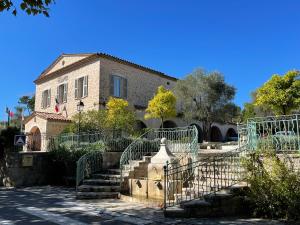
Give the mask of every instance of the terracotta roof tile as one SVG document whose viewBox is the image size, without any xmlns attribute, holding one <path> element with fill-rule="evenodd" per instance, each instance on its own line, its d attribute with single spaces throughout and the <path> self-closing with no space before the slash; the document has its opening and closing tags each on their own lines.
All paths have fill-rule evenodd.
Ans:
<svg viewBox="0 0 300 225">
<path fill-rule="evenodd" d="M 67 118 L 60 114 L 52 113 L 42 112 L 36 111 L 34 112 L 30 115 L 30 116 L 25 119 L 25 123 L 26 123 L 35 116 L 39 117 L 46 120 L 54 121 L 71 122 L 72 120 L 68 118 Z"/>
</svg>

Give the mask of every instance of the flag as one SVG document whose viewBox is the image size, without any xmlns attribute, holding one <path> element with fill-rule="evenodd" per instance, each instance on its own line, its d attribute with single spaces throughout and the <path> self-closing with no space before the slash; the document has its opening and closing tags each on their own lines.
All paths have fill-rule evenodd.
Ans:
<svg viewBox="0 0 300 225">
<path fill-rule="evenodd" d="M 55 105 L 55 112 L 58 113 L 59 111 L 59 103 L 57 97 L 55 100 L 56 104 Z"/>
<path fill-rule="evenodd" d="M 10 112 L 9 108 L 7 106 L 6 108 L 6 113 L 9 114 Z"/>
<path fill-rule="evenodd" d="M 24 119 L 24 111 L 22 107 L 21 116 L 21 121 L 25 120 Z"/>
<path fill-rule="evenodd" d="M 12 118 L 14 115 L 13 111 L 9 111 L 9 116 Z"/>
</svg>

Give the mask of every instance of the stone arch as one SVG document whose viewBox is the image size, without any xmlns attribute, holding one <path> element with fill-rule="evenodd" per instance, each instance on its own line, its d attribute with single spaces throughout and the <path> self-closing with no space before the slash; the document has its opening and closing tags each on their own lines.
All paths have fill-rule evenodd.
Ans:
<svg viewBox="0 0 300 225">
<path fill-rule="evenodd" d="M 222 142 L 223 140 L 222 134 L 220 129 L 216 126 L 212 126 L 211 128 L 211 132 L 210 139 L 212 142 Z"/>
<path fill-rule="evenodd" d="M 176 128 L 177 126 L 177 125 L 174 121 L 168 120 L 166 121 L 164 121 L 163 124 L 163 128 Z M 162 127 L 161 125 L 160 128 Z"/>
<path fill-rule="evenodd" d="M 41 134 L 40 130 L 37 126 L 33 126 L 35 127 L 32 127 L 29 134 L 28 133 L 27 150 L 32 151 L 41 151 Z"/>
<path fill-rule="evenodd" d="M 233 141 L 237 140 L 238 135 L 234 128 L 229 128 L 226 133 L 226 140 L 229 141 Z"/>
<path fill-rule="evenodd" d="M 135 127 L 134 127 L 136 131 L 142 131 L 147 128 L 147 126 L 144 122 L 140 120 L 136 120 L 135 123 Z"/>
<path fill-rule="evenodd" d="M 198 143 L 202 143 L 203 141 L 203 132 L 201 128 L 198 124 L 192 123 L 194 124 L 190 124 L 190 126 L 195 126 L 197 128 L 198 132 Z"/>
</svg>

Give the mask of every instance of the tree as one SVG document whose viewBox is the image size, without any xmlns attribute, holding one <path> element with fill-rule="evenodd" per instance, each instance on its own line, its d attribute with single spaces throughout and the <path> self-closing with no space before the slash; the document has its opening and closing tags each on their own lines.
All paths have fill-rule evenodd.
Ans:
<svg viewBox="0 0 300 225">
<path fill-rule="evenodd" d="M 7 11 L 11 11 L 12 9 L 12 13 L 13 15 L 17 15 L 18 10 L 20 9 L 23 11 L 24 11 L 29 15 L 35 15 L 42 14 L 46 16 L 47 17 L 49 17 L 49 6 L 54 3 L 55 3 L 55 0 L 24 0 L 18 1 L 18 6 L 15 5 L 16 1 L 10 0 L 0 0 L 0 12 Z M 19 3 L 20 1 L 20 5 Z"/>
<path fill-rule="evenodd" d="M 210 138 L 211 126 L 213 122 L 231 122 L 231 118 L 236 117 L 236 113 L 239 111 L 237 106 L 232 103 L 236 91 L 234 87 L 226 83 L 222 74 L 218 72 L 207 72 L 201 69 L 197 69 L 192 73 L 188 75 L 182 80 L 177 81 L 174 90 L 180 104 L 183 115 L 186 120 L 198 120 L 202 121 L 203 127 L 204 139 L 209 140 Z M 225 110 L 230 106 L 230 112 Z M 224 113 L 224 112 L 226 112 L 226 117 Z"/>
<path fill-rule="evenodd" d="M 28 112 L 28 114 L 32 114 L 30 113 L 33 112 L 35 107 L 35 95 L 31 96 L 26 96 L 28 95 L 20 97 L 18 103 L 25 106 Z"/>
<path fill-rule="evenodd" d="M 135 121 L 135 116 L 134 111 L 130 109 L 128 101 L 122 99 L 110 97 L 109 101 L 107 103 L 107 111 L 106 126 L 111 129 L 116 130 L 121 130 L 125 131 L 130 132 L 134 129 L 133 128 Z"/>
<path fill-rule="evenodd" d="M 80 128 L 81 132 L 98 132 L 105 129 L 106 127 L 105 120 L 106 122 L 106 110 L 88 110 L 90 111 L 83 112 L 79 115 L 79 113 L 74 115 L 72 118 L 72 123 L 67 126 L 64 130 L 65 133 L 77 133 L 78 131 L 78 127 L 79 117 L 80 115 Z"/>
<path fill-rule="evenodd" d="M 174 117 L 176 116 L 176 98 L 173 92 L 164 88 L 163 86 L 159 86 L 156 95 L 149 101 L 148 106 L 146 110 L 145 119 L 156 118 L 161 120 L 161 126 L 163 129 L 163 125 L 164 119 Z"/>
<path fill-rule="evenodd" d="M 294 110 L 299 109 L 300 105 L 300 72 L 295 70 L 291 70 L 293 71 L 288 71 L 285 75 L 281 76 L 277 74 L 273 75 L 270 80 L 269 80 L 261 87 L 257 91 L 255 105 L 260 106 L 266 106 L 272 109 L 275 114 L 278 115 L 282 114 L 285 115 L 290 113 Z"/>
</svg>

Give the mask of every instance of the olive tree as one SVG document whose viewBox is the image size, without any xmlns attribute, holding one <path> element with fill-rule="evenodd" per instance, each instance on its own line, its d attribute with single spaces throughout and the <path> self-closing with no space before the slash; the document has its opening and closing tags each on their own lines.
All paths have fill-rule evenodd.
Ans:
<svg viewBox="0 0 300 225">
<path fill-rule="evenodd" d="M 198 120 L 203 122 L 204 139 L 208 141 L 210 138 L 211 126 L 213 122 L 231 122 L 232 118 L 237 117 L 239 113 L 239 109 L 232 101 L 234 98 L 236 90 L 235 87 L 226 83 L 222 74 L 218 72 L 207 72 L 201 69 L 197 69 L 182 80 L 177 81 L 174 90 L 175 94 L 177 97 L 183 115 L 186 120 Z"/>
</svg>

